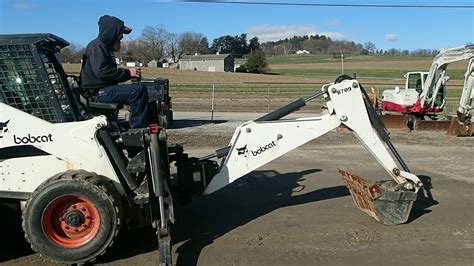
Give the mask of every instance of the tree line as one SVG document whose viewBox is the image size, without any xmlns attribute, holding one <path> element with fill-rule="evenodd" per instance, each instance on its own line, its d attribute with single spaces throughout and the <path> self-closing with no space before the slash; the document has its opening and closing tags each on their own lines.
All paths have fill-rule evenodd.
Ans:
<svg viewBox="0 0 474 266">
<path fill-rule="evenodd" d="M 253 51 L 260 50 L 267 56 L 295 54 L 297 50 L 306 50 L 314 54 L 348 53 L 373 54 L 419 56 L 433 56 L 437 54 L 439 50 L 425 49 L 419 49 L 411 51 L 392 48 L 387 50 L 379 49 L 371 42 L 367 42 L 363 44 L 352 41 L 344 41 L 334 40 L 324 35 L 313 35 L 295 36 L 277 41 L 266 42 L 261 44 L 258 38 L 254 37 L 249 39 L 245 33 L 236 36 L 226 35 L 215 38 L 210 45 L 208 38 L 204 34 L 195 32 L 174 33 L 167 31 L 162 25 L 157 26 L 145 26 L 140 36 L 136 39 L 124 40 L 120 51 L 116 56 L 123 61 L 136 61 L 146 63 L 152 60 L 160 61 L 164 60 L 174 62 L 178 62 L 184 55 L 226 53 L 232 54 L 238 58 L 243 57 L 249 54 Z M 77 44 L 73 44 L 61 51 L 62 62 L 77 63 L 81 61 L 84 48 Z"/>
</svg>

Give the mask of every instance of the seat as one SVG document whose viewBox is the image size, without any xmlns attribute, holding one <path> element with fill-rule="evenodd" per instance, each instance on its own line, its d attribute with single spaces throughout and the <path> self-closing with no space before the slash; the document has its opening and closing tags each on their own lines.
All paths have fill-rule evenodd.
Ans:
<svg viewBox="0 0 474 266">
<path fill-rule="evenodd" d="M 71 89 L 77 101 L 87 114 L 94 116 L 99 115 L 104 115 L 111 121 L 117 121 L 118 111 L 123 108 L 123 104 L 117 103 L 108 103 L 98 102 L 94 101 L 94 94 L 83 90 L 80 86 L 79 78 L 74 75 L 68 75 L 68 79 L 70 84 Z"/>
</svg>

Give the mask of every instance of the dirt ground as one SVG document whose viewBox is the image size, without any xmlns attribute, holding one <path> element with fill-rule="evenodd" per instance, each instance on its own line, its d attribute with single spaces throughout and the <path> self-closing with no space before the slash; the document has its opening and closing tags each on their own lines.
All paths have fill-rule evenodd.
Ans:
<svg viewBox="0 0 474 266">
<path fill-rule="evenodd" d="M 374 181 L 389 178 L 373 158 L 351 134 L 331 132 L 326 135 L 282 157 L 251 173 L 225 188 L 211 195 L 196 198 L 192 205 L 176 208 L 177 221 L 174 231 L 174 261 L 179 265 L 400 265 L 474 265 L 474 179 L 473 172 L 474 164 L 473 153 L 474 139 L 449 137 L 442 133 L 393 133 L 392 140 L 414 173 L 418 175 L 425 185 L 425 189 L 414 206 L 408 223 L 396 226 L 384 226 L 358 210 L 352 202 L 350 195 L 337 171 L 340 168 Z M 236 119 L 219 116 L 219 122 L 230 121 L 226 123 L 212 123 L 202 118 L 176 114 L 177 120 L 174 129 L 169 130 L 170 141 L 184 144 L 189 154 L 196 156 L 207 154 L 227 144 L 235 126 L 241 122 Z M 97 260 L 96 264 L 113 265 L 157 265 L 158 252 L 153 232 L 143 229 L 123 233 L 105 255 Z M 33 254 L 23 239 L 19 217 L 15 212 L 3 207 L 0 224 L 4 230 L 0 244 L 0 262 L 5 265 L 48 265 L 39 255 Z"/>
</svg>

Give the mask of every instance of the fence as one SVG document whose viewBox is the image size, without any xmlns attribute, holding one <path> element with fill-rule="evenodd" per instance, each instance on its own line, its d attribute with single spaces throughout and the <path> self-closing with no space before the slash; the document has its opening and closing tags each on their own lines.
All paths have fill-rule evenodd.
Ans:
<svg viewBox="0 0 474 266">
<path fill-rule="evenodd" d="M 192 83 L 170 83 L 170 93 L 173 98 L 173 107 L 175 111 L 216 112 L 268 112 L 286 104 L 296 99 L 309 96 L 320 90 L 324 83 L 268 83 L 252 82 L 230 83 L 204 83 L 194 82 Z M 445 112 L 447 114 L 455 113 L 457 108 L 462 88 L 462 84 L 457 82 L 453 82 L 448 85 Z M 397 86 L 404 87 L 403 80 L 399 82 L 363 82 L 365 89 L 370 93 L 373 88 L 380 102 L 383 90 Z M 307 107 L 302 111 L 306 112 L 319 111 L 324 104 L 324 99 L 320 98 L 309 103 Z"/>
</svg>

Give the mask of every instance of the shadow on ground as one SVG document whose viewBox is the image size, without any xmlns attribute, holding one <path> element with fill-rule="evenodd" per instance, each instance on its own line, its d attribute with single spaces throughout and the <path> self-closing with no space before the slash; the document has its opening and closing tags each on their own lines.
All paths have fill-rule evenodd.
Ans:
<svg viewBox="0 0 474 266">
<path fill-rule="evenodd" d="M 305 180 L 305 176 L 320 172 L 320 168 L 297 172 L 293 172 L 281 174 L 275 171 L 255 171 L 242 178 L 225 188 L 213 194 L 195 198 L 192 204 L 175 208 L 177 221 L 173 229 L 173 241 L 175 245 L 179 245 L 176 250 L 177 256 L 176 265 L 196 265 L 203 249 L 221 236 L 277 209 L 291 206 L 349 196 L 349 190 L 344 186 L 338 186 L 308 191 L 300 182 Z M 142 229 L 130 231 L 124 230 L 115 243 L 104 256 L 98 259 L 95 263 L 108 263 L 150 252 L 156 251 L 158 247 L 156 237 L 152 229 Z M 6 235 L 2 235 L 2 239 L 10 239 L 10 241 L 2 241 L 0 245 L 0 262 L 6 261 L 28 255 L 33 253 L 23 237 L 19 213 L 7 208 L 0 207 L 7 217 L 17 217 L 13 219 L 0 219 L 0 224 L 6 229 Z M 431 194 L 431 178 L 427 176 L 419 176 L 424 185 L 424 190 L 419 193 L 419 199 L 414 205 L 412 213 L 408 222 L 412 222 L 431 210 L 426 209 L 437 204 Z M 158 252 L 156 254 L 158 260 Z"/>
<path fill-rule="evenodd" d="M 348 196 L 349 192 L 345 186 L 339 186 L 319 189 L 305 193 L 305 187 L 297 182 L 303 181 L 306 175 L 317 173 L 320 169 L 313 169 L 299 172 L 280 174 L 275 171 L 257 171 L 248 175 L 232 185 L 214 194 L 196 200 L 191 207 L 178 209 L 179 220 L 175 226 L 174 242 L 185 242 L 177 248 L 177 265 L 196 265 L 202 250 L 208 245 L 212 244 L 214 240 L 238 227 L 248 223 L 255 219 L 280 208 L 335 198 Z"/>
<path fill-rule="evenodd" d="M 196 265 L 202 250 L 208 245 L 212 244 L 214 240 L 236 228 L 275 210 L 280 208 L 335 198 L 349 196 L 349 192 L 345 186 L 339 186 L 319 189 L 305 193 L 305 186 L 298 183 L 304 180 L 305 176 L 322 171 L 318 168 L 299 172 L 293 172 L 282 174 L 275 171 L 255 171 L 217 192 L 206 196 L 196 197 L 192 204 L 175 208 L 177 221 L 173 229 L 173 244 L 180 243 L 176 251 L 178 256 L 176 265 Z M 116 247 L 112 247 L 106 255 L 98 260 L 100 264 L 134 256 L 146 252 L 157 250 L 156 239 L 153 232 L 145 230 L 139 230 L 136 232 L 126 233 L 118 240 Z"/>
<path fill-rule="evenodd" d="M 0 263 L 3 262 L 21 257 L 29 255 L 33 253 L 29 245 L 24 238 L 24 234 L 21 225 L 22 221 L 20 211 L 12 208 L 13 205 L 9 206 L 0 204 L 0 211 L 2 218 L 0 221 L 0 228 L 4 228 L 4 229 L 1 235 L 0 248 Z"/>
<path fill-rule="evenodd" d="M 174 129 L 178 129 L 192 127 L 200 126 L 210 124 L 216 124 L 225 123 L 228 121 L 226 120 L 215 120 L 211 121 L 210 119 L 208 120 L 195 120 L 187 119 L 184 119 L 180 120 L 174 120 L 171 128 Z"/>
<path fill-rule="evenodd" d="M 423 175 L 418 175 L 418 177 L 423 184 L 423 186 L 418 193 L 417 199 L 414 203 L 410 216 L 407 223 L 410 223 L 417 219 L 425 214 L 430 213 L 432 210 L 427 209 L 433 206 L 438 205 L 438 201 L 433 198 L 431 191 L 433 188 L 431 180 L 431 177 Z"/>
</svg>

